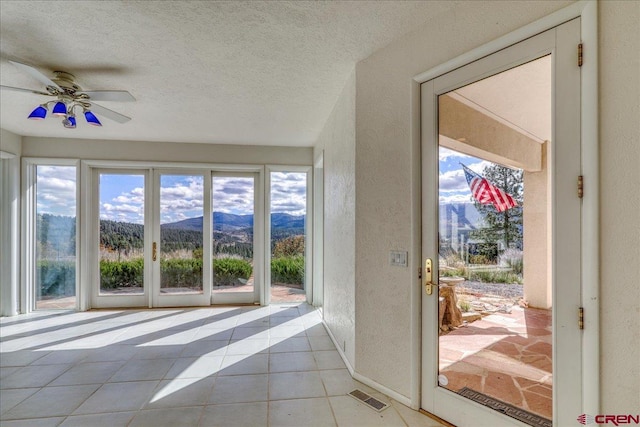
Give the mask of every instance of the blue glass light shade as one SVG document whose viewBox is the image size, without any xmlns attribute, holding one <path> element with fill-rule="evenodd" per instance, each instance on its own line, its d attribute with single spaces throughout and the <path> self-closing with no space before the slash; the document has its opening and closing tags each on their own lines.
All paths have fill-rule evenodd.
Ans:
<svg viewBox="0 0 640 427">
<path fill-rule="evenodd" d="M 28 117 L 28 119 L 38 120 L 42 120 L 46 117 L 47 111 L 46 107 L 44 105 L 40 105 L 34 109 Z"/>
<path fill-rule="evenodd" d="M 98 119 L 91 111 L 86 111 L 84 112 L 87 123 L 94 126 L 102 126 L 101 122 Z"/>
<path fill-rule="evenodd" d="M 62 122 L 62 123 L 65 128 L 72 129 L 76 128 L 76 120 L 74 116 L 67 116 Z"/>
<path fill-rule="evenodd" d="M 52 112 L 53 115 L 62 116 L 66 115 L 67 113 L 66 105 L 62 102 L 58 101 L 55 105 Z"/>
</svg>

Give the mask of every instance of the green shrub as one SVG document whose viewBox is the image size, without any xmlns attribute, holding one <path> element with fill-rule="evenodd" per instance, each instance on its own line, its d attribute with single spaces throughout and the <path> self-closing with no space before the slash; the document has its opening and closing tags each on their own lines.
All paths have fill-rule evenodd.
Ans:
<svg viewBox="0 0 640 427">
<path fill-rule="evenodd" d="M 274 258 L 271 261 L 271 282 L 274 283 L 297 284 L 303 285 L 304 281 L 305 266 L 304 263 L 304 256 L 300 255 Z"/>
<path fill-rule="evenodd" d="M 76 270 L 74 261 L 59 261 L 41 260 L 37 262 L 36 271 L 36 282 L 40 289 L 40 295 L 45 296 L 71 296 L 75 295 L 75 286 Z"/>
<path fill-rule="evenodd" d="M 203 266 L 202 259 L 187 259 L 175 258 L 173 259 L 164 259 L 160 261 L 161 277 L 161 288 L 178 286 L 180 287 L 203 288 Z"/>
<path fill-rule="evenodd" d="M 248 261 L 240 259 L 228 257 L 224 258 L 218 258 L 213 260 L 214 280 L 214 284 L 218 286 L 227 285 L 236 285 L 242 283 L 239 279 L 248 280 L 252 274 L 252 266 Z"/>
<path fill-rule="evenodd" d="M 471 274 L 470 280 L 488 283 L 494 283 L 517 284 L 522 284 L 522 276 L 506 271 L 472 271 Z"/>
<path fill-rule="evenodd" d="M 100 285 L 102 289 L 112 289 L 124 287 L 143 287 L 144 258 L 137 258 L 126 261 L 120 261 L 100 260 L 100 274 L 101 278 Z"/>
</svg>

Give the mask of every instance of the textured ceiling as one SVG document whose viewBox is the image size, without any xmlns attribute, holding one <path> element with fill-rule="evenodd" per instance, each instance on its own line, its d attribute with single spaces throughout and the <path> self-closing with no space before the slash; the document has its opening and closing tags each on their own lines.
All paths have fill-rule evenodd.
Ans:
<svg viewBox="0 0 640 427">
<path fill-rule="evenodd" d="M 0 3 L 0 72 L 2 85 L 43 89 L 38 82 L 20 72 L 7 61 L 12 60 L 35 66 L 48 75 L 55 70 L 72 72 L 84 90 L 116 89 L 129 90 L 138 101 L 134 103 L 103 102 L 99 104 L 133 118 L 129 123 L 119 124 L 104 118 L 102 128 L 89 127 L 80 119 L 77 129 L 64 129 L 58 120 L 30 121 L 25 118 L 44 99 L 39 95 L 1 91 L 0 127 L 20 135 L 106 139 L 297 146 L 310 146 L 314 143 L 355 64 L 394 39 L 434 19 L 458 3 L 447 1 L 258 2 L 134 1 L 4 1 Z"/>
</svg>

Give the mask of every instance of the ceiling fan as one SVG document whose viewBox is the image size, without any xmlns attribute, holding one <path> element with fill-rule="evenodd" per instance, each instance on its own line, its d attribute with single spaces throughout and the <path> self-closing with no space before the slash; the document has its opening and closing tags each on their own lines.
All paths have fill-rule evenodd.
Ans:
<svg viewBox="0 0 640 427">
<path fill-rule="evenodd" d="M 95 113 L 120 123 L 124 123 L 132 119 L 131 118 L 99 105 L 93 101 L 101 101 L 131 102 L 136 100 L 129 92 L 122 90 L 110 90 L 85 91 L 75 82 L 75 78 L 72 74 L 62 71 L 53 71 L 54 77 L 50 78 L 35 68 L 18 62 L 8 61 L 16 67 L 45 85 L 45 91 L 36 90 L 0 85 L 1 89 L 35 94 L 53 97 L 54 99 L 37 106 L 27 118 L 37 120 L 43 120 L 49 110 L 49 106 L 53 104 L 52 115 L 62 117 L 62 123 L 65 128 L 76 129 L 76 111 L 81 111 L 89 125 L 103 126 Z"/>
</svg>

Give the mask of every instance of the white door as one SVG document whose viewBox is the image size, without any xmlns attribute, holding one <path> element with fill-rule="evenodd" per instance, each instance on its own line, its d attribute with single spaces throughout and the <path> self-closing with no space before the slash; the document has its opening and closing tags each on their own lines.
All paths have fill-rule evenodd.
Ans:
<svg viewBox="0 0 640 427">
<path fill-rule="evenodd" d="M 152 289 L 152 307 L 199 306 L 209 305 L 211 298 L 211 269 L 210 240 L 207 236 L 211 236 L 211 205 L 210 200 L 211 184 L 209 171 L 190 171 L 182 169 L 175 170 L 154 170 L 153 242 L 151 247 L 153 272 Z"/>
<path fill-rule="evenodd" d="M 581 412 L 581 333 L 577 322 L 580 303 L 581 204 L 577 192 L 577 180 L 580 173 L 580 73 L 577 61 L 577 47 L 580 42 L 580 22 L 578 18 L 422 84 L 422 116 L 423 260 L 431 260 L 431 286 L 425 286 L 422 295 L 422 408 L 458 426 L 549 425 L 573 425 Z M 425 265 L 424 281 L 429 280 Z M 548 89 L 548 104 L 543 100 Z"/>
</svg>

